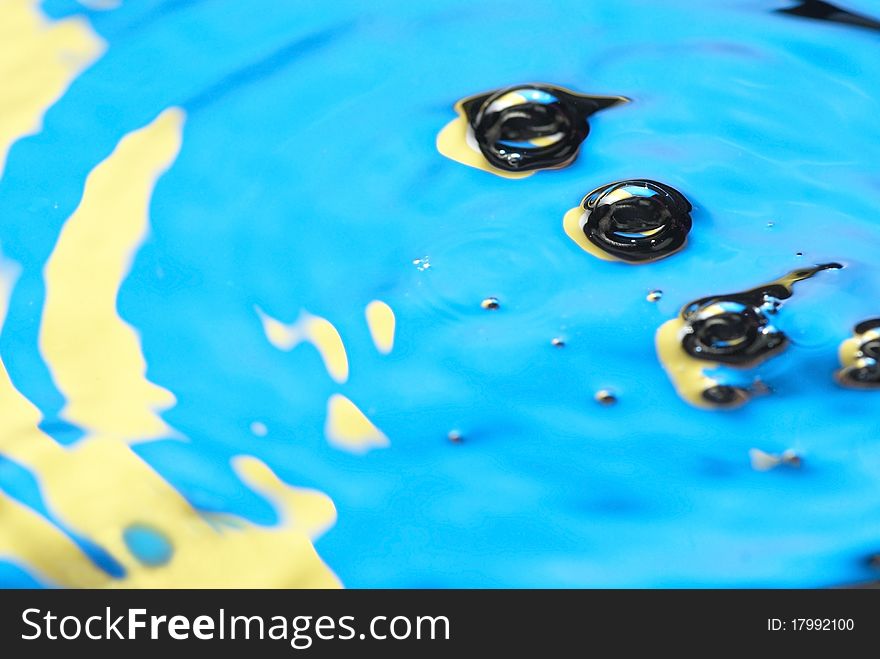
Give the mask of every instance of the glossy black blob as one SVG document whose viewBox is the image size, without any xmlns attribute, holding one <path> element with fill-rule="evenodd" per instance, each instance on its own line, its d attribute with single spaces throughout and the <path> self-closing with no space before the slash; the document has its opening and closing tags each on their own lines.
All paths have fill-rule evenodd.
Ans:
<svg viewBox="0 0 880 659">
<path fill-rule="evenodd" d="M 607 184 L 589 193 L 582 203 L 587 215 L 583 230 L 589 240 L 604 251 L 620 259 L 632 262 L 641 262 L 661 258 L 674 252 L 682 247 L 692 226 L 690 213 L 692 206 L 680 192 L 665 184 L 645 179 L 634 179 Z"/>
<path fill-rule="evenodd" d="M 702 397 L 708 402 L 717 406 L 731 406 L 739 404 L 748 399 L 749 395 L 747 391 L 741 388 L 727 385 L 716 385 L 706 389 L 702 393 Z"/>
<path fill-rule="evenodd" d="M 525 171 L 563 166 L 575 158 L 582 143 L 589 133 L 588 117 L 593 113 L 621 102 L 621 98 L 581 96 L 551 85 L 527 84 L 509 87 L 490 93 L 469 98 L 462 103 L 462 108 L 473 131 L 473 135 L 482 154 L 494 167 L 507 171 Z"/>
<path fill-rule="evenodd" d="M 871 330 L 880 328 L 880 318 L 874 318 L 867 320 L 863 321 L 857 324 L 854 329 L 855 334 L 863 334 Z"/>
<path fill-rule="evenodd" d="M 797 6 L 776 10 L 777 12 L 801 17 L 867 28 L 880 31 L 880 21 L 867 16 L 854 13 L 821 0 L 802 0 Z"/>
<path fill-rule="evenodd" d="M 788 343 L 787 337 L 772 325 L 763 309 L 734 299 L 718 298 L 709 304 L 693 308 L 685 317 L 688 322 L 688 331 L 682 342 L 684 350 L 693 357 L 729 364 L 746 364 L 759 361 L 783 349 Z"/>
<path fill-rule="evenodd" d="M 812 276 L 821 270 L 841 268 L 841 264 L 829 263 L 805 269 L 795 270 L 784 277 L 763 286 L 744 292 L 703 298 L 690 303 L 683 308 L 681 314 L 686 323 L 682 344 L 683 349 L 693 357 L 715 362 L 740 366 L 745 366 L 758 363 L 783 350 L 788 343 L 788 337 L 771 323 L 770 316 L 776 312 L 783 300 L 791 297 L 794 283 Z"/>
<path fill-rule="evenodd" d="M 864 388 L 876 388 L 880 387 L 880 368 L 875 360 L 873 363 L 861 365 L 852 366 L 842 369 L 838 374 L 838 379 L 844 384 L 855 387 Z"/>
</svg>

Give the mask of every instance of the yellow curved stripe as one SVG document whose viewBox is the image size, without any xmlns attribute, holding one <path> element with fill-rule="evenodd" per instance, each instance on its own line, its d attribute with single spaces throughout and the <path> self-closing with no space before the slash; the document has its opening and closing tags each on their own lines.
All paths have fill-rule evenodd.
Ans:
<svg viewBox="0 0 880 659">
<path fill-rule="evenodd" d="M 2 0 L 2 19 L 0 23 L 0 86 L 4 99 L 0 106 L 0 175 L 2 175 L 9 149 L 16 140 L 39 131 L 44 113 L 64 92 L 72 81 L 104 52 L 105 44 L 91 29 L 87 21 L 79 18 L 70 18 L 54 22 L 49 22 L 39 9 L 40 0 Z"/>
<path fill-rule="evenodd" d="M 62 447 L 38 428 L 43 415 L 14 386 L 0 358 L 0 417 L 3 421 L 0 454 L 29 469 L 39 481 L 45 505 L 63 523 L 107 550 L 126 570 L 125 578 L 115 579 L 95 566 L 61 529 L 31 509 L 0 492 L 0 558 L 18 564 L 50 584 L 69 587 L 141 587 L 164 588 L 189 587 L 340 587 L 339 580 L 318 556 L 311 541 L 335 522 L 336 512 L 331 500 L 321 493 L 289 487 L 281 482 L 266 465 L 253 458 L 238 457 L 233 464 L 244 482 L 271 502 L 279 512 L 279 524 L 265 528 L 227 514 L 222 528 L 191 507 L 185 499 L 117 437 L 91 433 L 71 447 Z M 126 546 L 123 533 L 132 524 L 150 527 L 168 540 L 172 551 L 169 562 L 158 566 L 144 565 Z M 0 331 L 18 267 L 0 258 Z"/>
<path fill-rule="evenodd" d="M 137 250 L 147 234 L 149 205 L 155 182 L 173 162 L 180 148 L 184 112 L 174 107 L 162 113 L 153 123 L 122 138 L 114 152 L 88 175 L 81 204 L 65 224 L 45 269 L 46 297 L 40 336 L 40 348 L 57 385 L 68 399 L 62 417 L 93 432 L 132 441 L 167 436 L 171 431 L 156 413 L 175 404 L 173 394 L 145 379 L 146 366 L 137 332 L 119 317 L 116 306 L 117 293 Z"/>
<path fill-rule="evenodd" d="M 365 312 L 367 322 L 371 335 L 373 341 L 378 351 L 383 354 L 387 354 L 391 352 L 394 344 L 395 328 L 395 316 L 393 311 L 389 305 L 379 300 L 373 300 L 367 306 Z"/>
<path fill-rule="evenodd" d="M 0 558 L 6 557 L 55 584 L 75 584 L 81 587 L 91 588 L 100 586 L 108 576 L 95 566 L 65 534 L 35 512 L 0 492 Z"/>
<path fill-rule="evenodd" d="M 12 531 L 23 530 L 17 544 L 0 538 L 0 553 L 32 567 L 60 585 L 72 587 L 172 588 L 235 587 L 338 587 L 339 581 L 315 552 L 311 539 L 335 521 L 335 509 L 324 494 L 297 491 L 281 483 L 267 467 L 251 457 L 239 469 L 240 473 L 279 510 L 281 521 L 277 526 L 262 527 L 229 515 L 236 522 L 220 529 L 191 507 L 187 501 L 122 442 L 102 437 L 89 437 L 71 448 L 40 456 L 36 462 L 46 505 L 64 522 L 108 551 L 126 569 L 126 576 L 117 580 L 104 573 L 97 574 L 81 564 L 79 548 L 58 540 L 44 529 L 45 525 L 33 512 L 0 507 L 0 527 L 15 521 Z M 172 546 L 172 557 L 165 565 L 153 566 L 141 564 L 124 543 L 123 531 L 132 524 L 149 527 L 162 534 Z M 43 544 L 47 537 L 52 540 L 55 554 L 49 559 Z M 62 574 L 45 564 L 52 561 L 70 570 Z"/>
<path fill-rule="evenodd" d="M 275 505 L 282 522 L 298 529 L 311 538 L 317 538 L 329 529 L 336 520 L 336 509 L 329 497 L 318 491 L 301 488 L 293 488 L 286 485 L 261 461 L 251 456 L 238 456 L 231 462 L 240 479 L 253 490 L 261 494 Z"/>
<path fill-rule="evenodd" d="M 384 448 L 390 445 L 388 438 L 375 426 L 353 402 L 341 394 L 333 394 L 328 401 L 325 435 L 329 442 L 339 448 L 355 453 L 364 453 L 375 448 Z"/>
<path fill-rule="evenodd" d="M 0 418 L 3 424 L 3 433 L 0 433 L 0 453 L 25 466 L 32 467 L 38 460 L 40 456 L 60 451 L 60 447 L 37 427 L 43 417 L 38 409 L 17 390 L 10 377 L 0 354 Z M 9 301 L 18 272 L 18 266 L 0 257 L 0 332 L 3 328 Z"/>
<path fill-rule="evenodd" d="M 289 351 L 304 342 L 312 344 L 320 354 L 326 370 L 334 381 L 342 383 L 348 379 L 349 371 L 348 359 L 344 344 L 339 333 L 330 321 L 302 310 L 298 319 L 290 324 L 286 324 L 268 315 L 256 306 L 256 311 L 262 323 L 265 335 L 271 344 L 282 351 Z"/>
</svg>

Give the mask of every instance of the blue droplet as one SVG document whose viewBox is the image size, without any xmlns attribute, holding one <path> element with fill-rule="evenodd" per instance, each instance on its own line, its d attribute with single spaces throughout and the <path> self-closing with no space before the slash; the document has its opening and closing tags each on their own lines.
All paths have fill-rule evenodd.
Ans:
<svg viewBox="0 0 880 659">
<path fill-rule="evenodd" d="M 123 539 L 132 555 L 143 564 L 152 567 L 164 565 L 170 560 L 173 554 L 173 547 L 164 534 L 149 526 L 141 524 L 133 524 L 123 531 Z"/>
</svg>

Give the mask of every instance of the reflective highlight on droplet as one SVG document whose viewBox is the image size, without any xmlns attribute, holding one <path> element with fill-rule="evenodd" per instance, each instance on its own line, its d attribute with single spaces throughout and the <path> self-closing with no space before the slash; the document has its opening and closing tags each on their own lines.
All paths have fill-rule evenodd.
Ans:
<svg viewBox="0 0 880 659">
<path fill-rule="evenodd" d="M 549 84 L 525 84 L 505 88 L 465 98 L 454 105 L 459 117 L 447 125 L 437 137 L 437 147 L 440 153 L 453 160 L 508 178 L 522 178 L 537 170 L 567 167 L 577 156 L 581 145 L 589 132 L 588 117 L 597 111 L 628 101 L 625 97 L 589 96 Z"/>
</svg>

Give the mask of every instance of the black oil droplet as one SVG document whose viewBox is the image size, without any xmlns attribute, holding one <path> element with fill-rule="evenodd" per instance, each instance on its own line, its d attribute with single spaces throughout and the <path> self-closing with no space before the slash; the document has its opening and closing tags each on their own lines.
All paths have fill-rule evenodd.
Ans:
<svg viewBox="0 0 880 659">
<path fill-rule="evenodd" d="M 784 348 L 788 340 L 781 331 L 772 326 L 766 314 L 761 308 L 732 299 L 719 298 L 706 305 L 696 307 L 684 317 L 688 322 L 687 333 L 682 342 L 684 350 L 693 357 L 729 364 L 746 364 L 758 361 Z"/>
<path fill-rule="evenodd" d="M 775 10 L 776 12 L 811 19 L 856 26 L 880 31 L 880 21 L 870 17 L 852 12 L 822 0 L 802 0 L 799 4 L 793 7 Z"/>
<path fill-rule="evenodd" d="M 856 325 L 853 331 L 857 334 L 863 334 L 871 330 L 880 328 L 880 318 L 873 318 L 861 322 Z"/>
<path fill-rule="evenodd" d="M 806 279 L 823 270 L 841 268 L 841 264 L 829 263 L 805 269 L 796 270 L 777 280 L 745 292 L 702 298 L 688 304 L 681 310 L 681 315 L 686 324 L 681 346 L 692 357 L 720 363 L 744 366 L 755 364 L 766 359 L 784 349 L 789 342 L 785 334 L 771 323 L 769 316 L 776 313 L 782 301 L 792 296 L 794 282 Z"/>
<path fill-rule="evenodd" d="M 612 183 L 599 187 L 587 195 L 582 204 L 587 214 L 582 229 L 589 240 L 605 252 L 625 261 L 638 262 L 653 260 L 668 256 L 682 247 L 692 226 L 690 213 L 692 206 L 680 192 L 665 184 L 645 179 L 633 179 Z"/>
<path fill-rule="evenodd" d="M 523 84 L 500 89 L 491 93 L 472 97 L 462 102 L 462 107 L 480 151 L 491 165 L 499 169 L 518 172 L 565 166 L 576 157 L 581 144 L 589 133 L 588 117 L 598 111 L 627 100 L 620 97 L 595 97 L 577 94 L 556 86 L 544 84 Z"/>
</svg>

